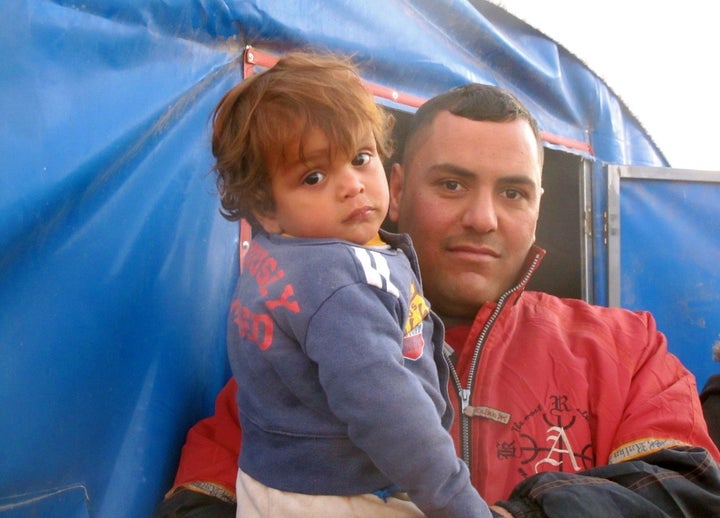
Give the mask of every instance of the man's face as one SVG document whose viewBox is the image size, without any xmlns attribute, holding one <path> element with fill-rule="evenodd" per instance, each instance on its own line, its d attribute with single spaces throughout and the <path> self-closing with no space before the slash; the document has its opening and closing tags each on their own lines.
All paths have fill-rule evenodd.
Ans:
<svg viewBox="0 0 720 518">
<path fill-rule="evenodd" d="M 534 241 L 541 194 L 541 167 L 536 140 L 528 123 L 521 120 L 500 123 L 470 120 L 441 111 L 430 126 L 424 129 L 413 147 L 416 151 L 403 166 L 397 165 L 393 168 L 390 184 L 391 198 L 389 215 L 398 225 L 398 229 L 411 235 L 417 252 L 422 272 L 424 293 L 436 311 L 449 323 L 471 321 L 483 302 L 497 300 L 499 296 L 515 284 L 529 249 Z"/>
</svg>

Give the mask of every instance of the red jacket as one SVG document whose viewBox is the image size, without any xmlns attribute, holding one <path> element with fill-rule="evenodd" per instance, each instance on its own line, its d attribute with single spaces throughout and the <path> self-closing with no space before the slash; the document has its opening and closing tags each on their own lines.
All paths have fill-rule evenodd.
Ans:
<svg viewBox="0 0 720 518">
<path fill-rule="evenodd" d="M 575 473 L 591 468 L 633 459 L 676 445 L 694 445 L 707 449 L 716 460 L 720 460 L 720 454 L 708 434 L 693 375 L 667 349 L 666 340 L 649 313 L 594 306 L 575 299 L 561 299 L 547 294 L 523 290 L 526 281 L 499 299 L 499 303 L 487 303 L 482 306 L 469 330 L 449 329 L 446 339 L 456 351 L 456 375 L 450 385 L 450 394 L 456 410 L 463 408 L 458 388 L 469 389 L 468 407 L 456 416 L 453 427 L 457 450 L 470 465 L 474 485 L 488 502 L 506 499 L 518 484 L 533 474 L 548 471 Z M 536 251 L 538 262 L 544 252 Z"/>
<path fill-rule="evenodd" d="M 594 467 L 642 457 L 671 446 L 693 445 L 704 448 L 718 461 L 720 453 L 708 435 L 694 378 L 673 355 L 667 353 L 665 337 L 657 330 L 651 314 L 589 305 L 579 300 L 559 298 L 538 292 L 523 291 L 535 267 L 529 266 L 523 281 L 496 303 L 484 303 L 471 327 L 448 328 L 446 338 L 456 352 L 456 378 L 450 382 L 450 398 L 457 412 L 452 431 L 459 454 L 469 462 L 474 485 L 489 503 L 508 498 L 513 488 L 533 474 L 551 471 L 570 475 Z M 218 396 L 215 414 L 191 428 L 182 455 L 174 487 L 201 480 L 209 481 L 233 492 L 241 437 L 235 404 L 235 382 L 231 379 Z M 468 405 L 462 410 L 457 383 L 469 392 Z M 534 248 L 531 262 L 537 266 L 544 252 Z M 599 487 L 600 498 L 607 488 Z M 696 457 L 687 457 L 692 465 Z"/>
<path fill-rule="evenodd" d="M 214 414 L 196 423 L 189 431 L 181 453 L 180 461 L 173 486 L 168 495 L 172 494 L 180 486 L 191 486 L 199 483 L 202 487 L 195 486 L 194 489 L 205 492 L 226 500 L 235 498 L 235 485 L 237 476 L 238 460 L 241 444 L 241 435 L 236 398 L 237 384 L 232 376 L 216 398 Z M 211 483 L 214 487 L 209 487 L 204 483 Z"/>
</svg>

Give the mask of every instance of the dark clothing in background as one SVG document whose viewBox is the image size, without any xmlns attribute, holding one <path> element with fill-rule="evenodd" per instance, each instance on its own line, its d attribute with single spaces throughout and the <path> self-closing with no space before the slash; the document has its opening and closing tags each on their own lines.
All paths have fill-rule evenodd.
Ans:
<svg viewBox="0 0 720 518">
<path fill-rule="evenodd" d="M 716 445 L 720 448 L 720 374 L 715 374 L 709 378 L 702 391 L 700 397 L 704 416 L 708 427 L 709 433 Z"/>
</svg>

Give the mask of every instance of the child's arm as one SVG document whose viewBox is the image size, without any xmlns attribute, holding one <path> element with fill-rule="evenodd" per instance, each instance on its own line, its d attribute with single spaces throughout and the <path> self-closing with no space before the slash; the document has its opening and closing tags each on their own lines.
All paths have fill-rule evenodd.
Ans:
<svg viewBox="0 0 720 518">
<path fill-rule="evenodd" d="M 347 423 L 350 439 L 368 454 L 377 467 L 397 485 L 429 516 L 491 516 L 490 511 L 471 484 L 467 467 L 457 457 L 451 435 L 442 427 L 436 403 L 440 389 L 436 377 L 434 383 L 422 380 L 405 367 L 402 352 L 403 333 L 397 324 L 398 299 L 393 295 L 367 285 L 359 284 L 338 290 L 312 318 L 306 341 L 306 352 L 318 365 L 320 381 L 327 395 L 330 407 L 337 417 Z M 428 368 L 435 369 L 430 343 L 426 343 L 423 360 Z M 339 319 L 338 307 L 345 315 Z"/>
</svg>

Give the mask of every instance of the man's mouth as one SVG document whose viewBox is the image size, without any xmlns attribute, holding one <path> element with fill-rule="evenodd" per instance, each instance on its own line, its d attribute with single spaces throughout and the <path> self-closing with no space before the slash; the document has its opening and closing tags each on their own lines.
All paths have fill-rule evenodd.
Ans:
<svg viewBox="0 0 720 518">
<path fill-rule="evenodd" d="M 472 261 L 484 261 L 500 258 L 500 253 L 493 247 L 486 245 L 471 243 L 459 243 L 447 246 L 446 249 L 449 252 L 455 257 L 459 259 L 464 259 Z"/>
</svg>

